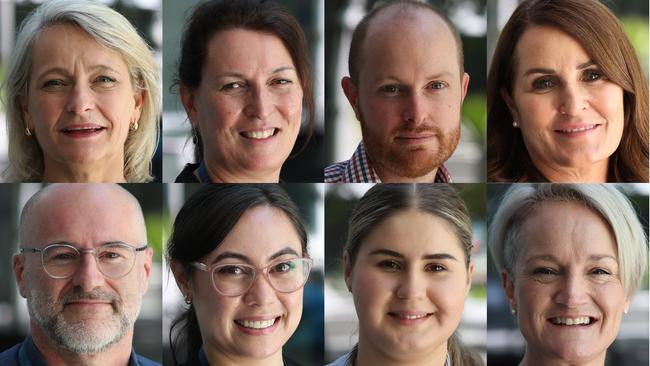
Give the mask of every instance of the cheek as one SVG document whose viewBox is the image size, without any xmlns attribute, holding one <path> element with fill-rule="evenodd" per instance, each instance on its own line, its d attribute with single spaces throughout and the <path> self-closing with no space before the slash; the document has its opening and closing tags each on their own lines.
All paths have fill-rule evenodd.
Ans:
<svg viewBox="0 0 650 366">
<path fill-rule="evenodd" d="M 524 123 L 522 128 L 538 129 L 542 129 L 551 124 L 550 116 L 552 115 L 552 106 L 549 96 L 536 96 L 528 96 L 520 98 L 515 102 L 520 116 Z"/>
<path fill-rule="evenodd" d="M 278 293 L 285 310 L 288 314 L 288 318 L 290 319 L 289 323 L 292 328 L 296 328 L 300 321 L 302 315 L 303 301 L 303 290 L 292 293 L 284 294 Z"/>
</svg>

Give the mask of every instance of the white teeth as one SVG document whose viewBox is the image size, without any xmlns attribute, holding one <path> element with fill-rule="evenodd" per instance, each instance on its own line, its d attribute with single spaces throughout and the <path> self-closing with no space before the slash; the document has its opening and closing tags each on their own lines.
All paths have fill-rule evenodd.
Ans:
<svg viewBox="0 0 650 366">
<path fill-rule="evenodd" d="M 247 131 L 243 132 L 243 135 L 248 138 L 255 139 L 264 139 L 270 137 L 274 134 L 275 130 L 275 128 L 273 128 L 268 130 L 262 131 Z"/>
<path fill-rule="evenodd" d="M 566 318 L 561 317 L 551 318 L 551 323 L 558 325 L 587 325 L 591 322 L 589 317 Z"/>
<path fill-rule="evenodd" d="M 571 133 L 580 132 L 593 129 L 597 127 L 597 125 L 593 124 L 595 125 L 591 125 L 583 127 L 571 129 L 560 130 L 560 132 L 565 133 Z"/>
<path fill-rule="evenodd" d="M 275 323 L 275 319 L 268 319 L 270 320 L 254 321 L 240 320 L 236 320 L 235 322 L 247 328 L 258 329 L 263 329 L 267 328 L 271 326 Z"/>
<path fill-rule="evenodd" d="M 87 128 L 73 128 L 71 129 L 67 128 L 63 130 L 66 132 L 83 131 L 90 131 L 99 130 L 103 128 L 101 127 L 89 127 Z"/>
<path fill-rule="evenodd" d="M 408 315 L 396 314 L 398 317 L 410 320 L 413 320 L 423 318 L 427 316 L 427 314 L 415 315 Z"/>
</svg>

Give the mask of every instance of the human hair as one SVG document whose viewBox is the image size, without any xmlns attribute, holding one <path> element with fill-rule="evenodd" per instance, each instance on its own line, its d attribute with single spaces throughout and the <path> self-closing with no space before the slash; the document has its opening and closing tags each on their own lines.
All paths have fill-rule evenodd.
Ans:
<svg viewBox="0 0 650 366">
<path fill-rule="evenodd" d="M 255 207 L 266 206 L 281 210 L 291 222 L 301 242 L 302 256 L 308 257 L 306 229 L 297 207 L 284 190 L 278 184 L 207 184 L 201 186 L 185 203 L 177 215 L 173 225 L 173 229 L 167 247 L 167 259 L 182 265 L 184 274 L 189 277 L 194 270 L 191 263 L 199 260 L 217 248 L 231 231 L 244 213 Z M 198 350 L 202 342 L 194 305 L 190 305 L 182 314 L 173 321 L 170 331 L 170 341 L 174 362 L 178 363 L 177 355 L 182 352 L 187 359 L 192 358 Z"/>
<path fill-rule="evenodd" d="M 348 237 L 344 247 L 344 252 L 348 257 L 351 268 L 354 267 L 360 248 L 369 234 L 391 216 L 404 211 L 413 209 L 433 215 L 444 220 L 449 224 L 461 244 L 465 257 L 466 268 L 469 268 L 472 246 L 472 222 L 465 204 L 461 197 L 450 185 L 444 184 L 377 184 L 367 191 L 357 203 L 352 212 L 349 221 Z M 453 365 L 482 365 L 480 358 L 472 351 L 464 347 L 455 332 L 448 340 L 448 349 Z"/>
<path fill-rule="evenodd" d="M 181 42 L 181 52 L 178 64 L 178 70 L 176 83 L 190 90 L 195 90 L 201 85 L 203 68 L 208 55 L 208 44 L 215 34 L 221 31 L 232 29 L 244 29 L 268 33 L 279 38 L 290 54 L 298 75 L 303 93 L 303 104 L 308 113 L 306 137 L 303 149 L 313 133 L 315 122 L 315 112 L 312 75 L 309 53 L 305 36 L 297 20 L 285 9 L 273 1 L 245 0 L 209 0 L 201 3 L 196 6 L 184 27 Z M 203 160 L 203 142 L 198 128 L 193 128 L 194 158 L 197 163 Z"/>
<path fill-rule="evenodd" d="M 438 10 L 428 3 L 415 0 L 380 1 L 371 11 L 366 14 L 353 31 L 350 47 L 348 62 L 350 77 L 353 84 L 359 85 L 364 43 L 368 29 L 373 19 L 377 17 L 381 12 L 389 8 L 396 7 L 400 10 L 400 14 L 403 15 L 413 11 L 430 11 L 442 19 L 448 27 L 454 39 L 456 45 L 460 75 L 462 77 L 464 73 L 464 61 L 462 41 L 460 35 L 453 24 L 445 14 Z"/>
<path fill-rule="evenodd" d="M 43 152 L 36 138 L 25 134 L 25 122 L 22 115 L 21 100 L 28 96 L 34 43 L 41 34 L 56 25 L 71 25 L 80 28 L 101 45 L 119 53 L 127 65 L 134 88 L 143 92 L 143 106 L 136 131 L 130 131 L 124 146 L 124 176 L 127 182 L 147 182 L 152 180 L 151 171 L 151 161 L 154 155 L 159 133 L 158 119 L 161 111 L 160 90 L 160 79 L 157 65 L 149 47 L 126 18 L 103 4 L 92 1 L 78 0 L 51 0 L 44 3 L 34 10 L 22 23 L 8 63 L 6 79 L 4 85 L 6 99 L 9 166 L 4 174 L 9 181 L 41 181 L 44 170 Z"/>
<path fill-rule="evenodd" d="M 505 270 L 512 276 L 517 271 L 515 267 L 523 245 L 521 229 L 533 212 L 546 202 L 574 202 L 585 206 L 600 216 L 607 224 L 614 235 L 620 271 L 620 279 L 627 296 L 631 297 L 637 289 L 647 267 L 647 236 L 631 204 L 625 195 L 612 186 L 605 184 L 547 184 L 514 184 L 505 192 L 498 208 L 491 219 L 488 244 L 497 268 Z"/>
<path fill-rule="evenodd" d="M 608 181 L 615 182 L 631 181 L 648 182 L 648 89 L 647 82 L 637 56 L 618 19 L 604 4 L 594 0 L 525 0 L 518 6 L 504 27 L 497 43 L 487 81 L 488 109 L 487 125 L 488 141 L 488 181 L 503 182 L 549 181 L 533 165 L 520 130 L 512 127 L 512 118 L 502 93 L 511 95 L 517 63 L 515 50 L 521 36 L 528 27 L 539 25 L 559 29 L 580 42 L 595 64 L 600 67 L 606 78 L 623 89 L 624 117 L 624 129 L 620 144 L 609 160 Z"/>
</svg>

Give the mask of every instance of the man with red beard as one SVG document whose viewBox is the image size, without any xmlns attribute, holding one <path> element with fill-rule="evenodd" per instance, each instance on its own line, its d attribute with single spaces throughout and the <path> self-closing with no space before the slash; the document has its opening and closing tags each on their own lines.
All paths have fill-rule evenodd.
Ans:
<svg viewBox="0 0 650 366">
<path fill-rule="evenodd" d="M 464 72 L 462 46 L 459 35 L 448 20 L 427 4 L 413 1 L 395 1 L 374 9 L 359 23 L 353 34 L 349 58 L 350 76 L 342 79 L 342 88 L 361 125 L 363 139 L 350 159 L 325 168 L 325 182 L 451 182 L 451 176 L 443 164 L 454 152 L 460 137 L 460 120 L 461 106 L 467 91 L 469 76 Z"/>
<path fill-rule="evenodd" d="M 138 200 L 124 189 L 114 184 L 61 184 L 47 186 L 29 199 L 23 209 L 20 220 L 20 253 L 13 256 L 13 268 L 21 296 L 26 297 L 30 318 L 30 334 L 23 342 L 0 354 L 0 365 L 98 365 L 141 366 L 160 365 L 134 353 L 132 345 L 134 323 L 139 313 L 142 297 L 147 290 L 151 270 L 152 250 L 148 247 L 145 223 Z"/>
</svg>

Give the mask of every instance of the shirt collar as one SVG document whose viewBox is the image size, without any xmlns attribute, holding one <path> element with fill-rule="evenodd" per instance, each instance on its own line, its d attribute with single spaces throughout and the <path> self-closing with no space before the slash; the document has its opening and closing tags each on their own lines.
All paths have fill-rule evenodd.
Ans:
<svg viewBox="0 0 650 366">
<path fill-rule="evenodd" d="M 44 359 L 43 355 L 38 349 L 33 341 L 31 335 L 28 335 L 19 351 L 19 366 L 48 366 Z M 129 360 L 128 366 L 140 366 L 137 356 L 134 350 L 132 348 L 131 354 Z"/>
</svg>

